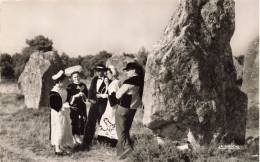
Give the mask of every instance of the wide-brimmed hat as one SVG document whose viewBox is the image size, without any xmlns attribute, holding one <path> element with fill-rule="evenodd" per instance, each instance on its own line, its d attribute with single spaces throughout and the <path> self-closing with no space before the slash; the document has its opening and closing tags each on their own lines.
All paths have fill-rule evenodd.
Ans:
<svg viewBox="0 0 260 162">
<path fill-rule="evenodd" d="M 128 70 L 137 69 L 141 67 L 137 64 L 138 63 L 133 62 L 129 62 L 131 63 L 127 63 L 126 67 L 122 70 Z"/>
<path fill-rule="evenodd" d="M 82 72 L 83 69 L 82 68 L 80 65 L 75 65 L 77 66 L 73 66 L 65 69 L 65 74 L 66 76 L 70 76 L 74 73 L 77 72 L 81 73 L 79 72 Z"/>
<path fill-rule="evenodd" d="M 57 74 L 53 75 L 52 78 L 54 80 L 58 80 L 60 78 L 65 76 L 63 70 L 60 70 Z"/>
<path fill-rule="evenodd" d="M 97 65 L 96 67 L 92 68 L 97 71 L 106 71 L 108 69 L 102 64 Z"/>
</svg>

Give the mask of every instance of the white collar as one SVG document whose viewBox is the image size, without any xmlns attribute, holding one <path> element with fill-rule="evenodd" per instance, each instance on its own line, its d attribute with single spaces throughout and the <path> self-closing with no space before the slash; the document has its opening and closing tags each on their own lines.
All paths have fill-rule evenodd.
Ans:
<svg viewBox="0 0 260 162">
<path fill-rule="evenodd" d="M 57 92 L 60 93 L 61 91 L 61 87 L 60 89 L 59 85 L 56 84 L 51 91 Z"/>
</svg>

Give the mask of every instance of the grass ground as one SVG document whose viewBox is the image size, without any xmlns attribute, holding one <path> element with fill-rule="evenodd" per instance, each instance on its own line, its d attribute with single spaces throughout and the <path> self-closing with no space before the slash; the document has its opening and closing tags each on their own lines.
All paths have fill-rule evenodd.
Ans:
<svg viewBox="0 0 260 162">
<path fill-rule="evenodd" d="M 54 154 L 53 148 L 50 144 L 49 137 L 49 119 L 50 111 L 45 106 L 40 109 L 29 109 L 24 106 L 23 96 L 14 93 L 2 94 L 0 92 L 0 160 L 3 161 L 112 161 L 116 161 L 116 157 L 115 155 L 116 149 L 102 144 L 100 144 L 95 141 L 90 151 L 81 152 L 83 151 L 73 153 L 71 157 L 56 157 Z M 131 130 L 131 134 L 135 147 L 131 156 L 124 161 L 178 161 L 178 158 L 182 155 L 171 143 L 167 143 L 164 147 L 160 147 L 157 143 L 152 132 L 139 123 L 134 123 Z M 217 146 L 213 146 L 209 149 L 203 149 L 194 151 L 192 155 L 192 160 L 197 162 L 206 161 L 228 161 L 226 162 L 235 161 L 241 162 L 248 161 L 258 161 L 258 159 L 253 159 L 248 151 L 246 146 L 241 146 L 239 150 L 219 150 Z"/>
</svg>

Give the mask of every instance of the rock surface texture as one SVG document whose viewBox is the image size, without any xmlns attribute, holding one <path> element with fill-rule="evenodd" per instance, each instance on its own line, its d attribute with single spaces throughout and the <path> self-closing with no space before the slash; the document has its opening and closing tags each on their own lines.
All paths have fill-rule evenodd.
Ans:
<svg viewBox="0 0 260 162">
<path fill-rule="evenodd" d="M 52 76 L 58 72 L 58 71 L 63 69 L 63 67 L 59 55 L 52 51 L 49 52 L 44 52 L 46 53 L 38 52 L 34 52 L 30 57 L 29 61 L 27 62 L 24 70 L 20 76 L 18 82 L 18 86 L 22 94 L 24 94 L 25 100 L 25 105 L 29 108 L 39 108 L 42 106 L 48 106 L 49 102 L 49 93 L 51 89 L 52 89 L 54 85 L 54 81 L 52 80 Z"/>
<path fill-rule="evenodd" d="M 248 50 L 247 54 L 245 55 L 244 68 L 243 81 L 241 90 L 247 94 L 248 96 L 248 108 L 257 108 L 257 110 L 259 110 L 258 105 L 259 107 L 259 38 L 257 38 L 251 45 Z"/>
<path fill-rule="evenodd" d="M 247 100 L 247 96 L 236 85 L 236 72 L 233 64 L 232 51 L 230 45 L 230 41 L 235 29 L 235 5 L 234 0 L 180 0 L 177 10 L 167 26 L 161 39 L 149 55 L 146 66 L 144 94 L 143 101 L 145 109 L 143 123 L 159 136 L 168 138 L 172 140 L 180 140 L 187 137 L 189 130 L 194 137 L 195 142 L 201 145 L 206 145 L 213 141 L 219 142 L 222 141 L 228 143 L 232 141 L 236 143 L 244 143 L 245 135 Z"/>
</svg>

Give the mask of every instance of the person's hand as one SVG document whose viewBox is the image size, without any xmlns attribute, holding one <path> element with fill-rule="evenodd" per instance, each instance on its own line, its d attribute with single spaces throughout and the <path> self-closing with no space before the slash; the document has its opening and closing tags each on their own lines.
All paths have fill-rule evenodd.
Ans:
<svg viewBox="0 0 260 162">
<path fill-rule="evenodd" d="M 82 92 L 79 92 L 79 94 L 81 97 L 86 95 Z"/>
<path fill-rule="evenodd" d="M 101 98 L 107 98 L 107 94 L 100 94 Z"/>
<path fill-rule="evenodd" d="M 78 110 L 78 108 L 74 106 L 70 106 L 70 108 L 76 111 Z"/>
<path fill-rule="evenodd" d="M 98 98 L 101 98 L 101 94 L 96 94 L 97 99 Z"/>
<path fill-rule="evenodd" d="M 80 93 L 77 94 L 72 97 L 77 98 L 81 96 Z"/>
<path fill-rule="evenodd" d="M 96 101 L 92 99 L 89 99 L 89 102 L 92 104 L 96 104 Z"/>
<path fill-rule="evenodd" d="M 68 102 L 65 102 L 63 105 L 64 108 L 70 108 L 70 106 Z"/>
</svg>

